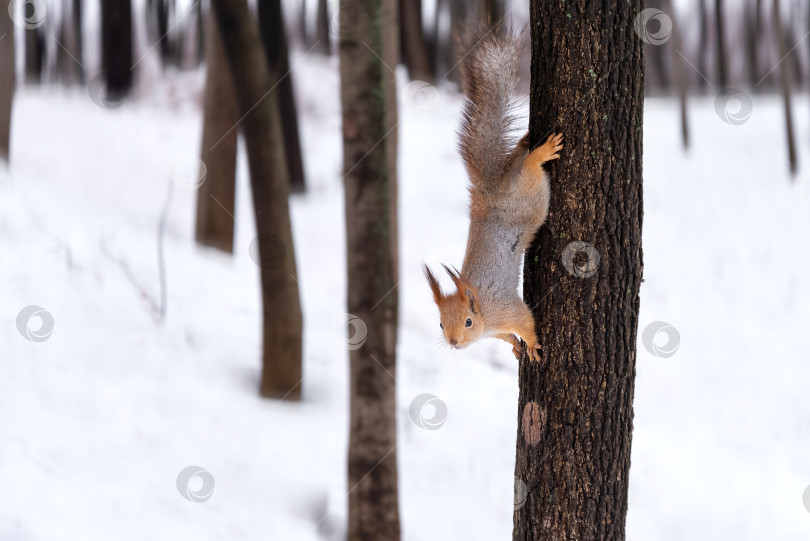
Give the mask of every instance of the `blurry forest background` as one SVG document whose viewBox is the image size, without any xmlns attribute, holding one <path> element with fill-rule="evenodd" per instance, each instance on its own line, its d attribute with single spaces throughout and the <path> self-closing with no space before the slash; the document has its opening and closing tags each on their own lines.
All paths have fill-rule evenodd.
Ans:
<svg viewBox="0 0 810 541">
<path fill-rule="evenodd" d="M 394 46 L 372 42 L 356 61 L 377 61 L 388 104 L 370 128 L 384 134 L 372 155 L 353 161 L 344 119 L 355 114 L 375 121 L 369 104 L 355 96 L 340 38 L 366 26 L 353 4 L 322 0 L 12 0 L 0 15 L 0 417 L 0 539 L 345 539 L 364 503 L 381 498 L 406 539 L 508 539 L 515 510 L 525 501 L 527 487 L 514 477 L 518 368 L 506 344 L 486 341 L 466 351 L 450 351 L 443 343 L 434 306 L 419 269 L 421 263 L 462 262 L 467 224 L 466 176 L 455 148 L 461 108 L 457 51 L 451 37 L 465 25 L 505 20 L 518 29 L 529 26 L 529 3 L 515 0 L 384 0 L 377 38 L 399 34 Z M 806 399 L 810 366 L 801 340 L 810 317 L 807 238 L 810 222 L 810 4 L 800 0 L 649 0 L 635 31 L 645 44 L 644 256 L 627 537 L 633 539 L 806 539 L 810 524 L 810 417 Z M 385 208 L 345 196 L 372 160 L 391 175 Z M 362 232 L 384 223 L 388 219 L 390 251 L 370 266 Z M 381 492 L 363 493 L 364 471 L 379 477 Z M 365 383 L 380 391 L 379 402 L 357 398 Z M 523 90 L 530 89 L 528 31 Z M 382 454 L 354 478 L 350 467 Z"/>
</svg>

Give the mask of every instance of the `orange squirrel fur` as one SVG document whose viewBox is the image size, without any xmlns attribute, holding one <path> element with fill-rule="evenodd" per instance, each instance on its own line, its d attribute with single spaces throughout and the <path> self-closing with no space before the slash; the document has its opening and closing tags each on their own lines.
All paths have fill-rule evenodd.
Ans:
<svg viewBox="0 0 810 541">
<path fill-rule="evenodd" d="M 552 135 L 541 147 L 529 152 L 528 133 L 515 144 L 509 136 L 514 124 L 512 95 L 518 80 L 517 70 L 521 49 L 517 37 L 510 32 L 481 27 L 468 32 L 460 42 L 465 55 L 461 64 L 463 87 L 467 96 L 460 133 L 460 151 L 470 179 L 470 228 L 462 271 L 442 265 L 453 281 L 456 291 L 448 294 L 443 293 L 438 281 L 428 267 L 424 265 L 424 272 L 439 310 L 444 337 L 450 346 L 461 349 L 482 338 L 495 337 L 512 344 L 514 356 L 519 357 L 521 350 L 518 337 L 526 343 L 527 354 L 533 362 L 541 359 L 533 315 L 517 292 L 521 261 L 537 230 L 547 219 L 549 199 L 549 182 L 542 166 L 547 161 L 557 159 L 562 148 L 562 135 Z"/>
</svg>

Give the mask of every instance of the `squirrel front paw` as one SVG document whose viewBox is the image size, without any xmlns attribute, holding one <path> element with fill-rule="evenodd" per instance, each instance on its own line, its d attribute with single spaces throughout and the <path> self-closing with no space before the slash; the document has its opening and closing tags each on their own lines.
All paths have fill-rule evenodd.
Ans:
<svg viewBox="0 0 810 541">
<path fill-rule="evenodd" d="M 546 152 L 546 161 L 557 159 L 559 158 L 559 152 L 563 147 L 563 138 L 562 134 L 552 134 L 541 148 L 544 148 Z"/>
<path fill-rule="evenodd" d="M 526 343 L 526 349 L 527 355 L 530 361 L 535 362 L 541 362 L 542 348 L 540 344 L 536 343 L 530 344 Z"/>
</svg>

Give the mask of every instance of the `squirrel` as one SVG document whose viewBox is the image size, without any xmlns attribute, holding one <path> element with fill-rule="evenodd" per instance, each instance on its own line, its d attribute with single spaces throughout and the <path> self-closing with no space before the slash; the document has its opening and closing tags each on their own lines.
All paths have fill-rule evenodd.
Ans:
<svg viewBox="0 0 810 541">
<path fill-rule="evenodd" d="M 456 291 L 445 295 L 427 264 L 422 267 L 440 313 L 440 325 L 445 339 L 452 348 L 461 349 L 482 338 L 495 337 L 510 343 L 514 354 L 519 360 L 521 349 L 518 337 L 524 341 L 529 360 L 540 361 L 540 351 L 532 312 L 517 293 L 522 256 L 548 215 L 550 189 L 543 163 L 559 158 L 563 137 L 553 133 L 542 146 L 530 151 L 528 132 L 516 143 L 510 135 L 515 127 L 513 92 L 517 84 L 521 46 L 517 35 L 511 30 L 499 29 L 494 31 L 484 26 L 468 30 L 459 41 L 464 56 L 461 64 L 462 86 L 466 99 L 462 114 L 459 149 L 470 180 L 469 232 L 465 255 L 461 270 L 442 265 L 454 283 Z"/>
</svg>

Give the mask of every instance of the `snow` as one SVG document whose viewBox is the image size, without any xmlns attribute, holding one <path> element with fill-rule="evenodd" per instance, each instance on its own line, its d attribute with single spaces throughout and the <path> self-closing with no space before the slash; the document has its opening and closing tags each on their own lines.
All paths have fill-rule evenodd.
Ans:
<svg viewBox="0 0 810 541">
<path fill-rule="evenodd" d="M 341 539 L 346 526 L 347 375 L 344 239 L 338 83 L 335 59 L 294 58 L 309 190 L 291 201 L 305 328 L 303 402 L 262 401 L 257 393 L 260 370 L 258 271 L 247 249 L 254 236 L 244 154 L 240 156 L 234 258 L 193 246 L 194 192 L 172 184 L 171 168 L 197 154 L 200 139 L 199 76 L 186 77 L 173 100 L 141 96 L 112 111 L 99 108 L 83 90 L 23 88 L 15 103 L 11 171 L 0 178 L 0 512 L 0 540 L 193 539 Z M 745 125 L 727 125 L 716 116 L 712 98 L 692 99 L 693 149 L 686 155 L 680 149 L 675 101 L 648 99 L 645 109 L 644 274 L 639 330 L 659 320 L 677 328 L 681 343 L 672 357 L 654 357 L 639 340 L 628 529 L 629 540 L 806 539 L 810 520 L 801 498 L 810 481 L 807 353 L 803 340 L 810 317 L 807 234 L 810 229 L 810 169 L 792 184 L 786 169 L 780 102 L 774 97 L 754 96 L 754 113 Z M 400 116 L 401 324 L 397 378 L 401 520 L 404 539 L 510 539 L 517 412 L 517 368 L 508 345 L 489 340 L 467 351 L 450 351 L 441 344 L 438 320 L 419 264 L 461 261 L 466 233 L 466 180 L 454 147 L 461 100 L 442 87 L 422 100 L 404 97 Z M 158 321 L 148 304 L 159 295 L 155 241 L 159 216 L 172 187 L 166 237 L 168 300 L 165 322 Z M 17 314 L 29 304 L 44 307 L 54 318 L 53 334 L 43 342 L 26 341 L 17 330 Z M 195 504 L 177 490 L 177 476 L 190 465 L 206 469 L 216 482 L 209 500 Z M 447 420 L 436 430 L 421 429 L 410 417 L 410 402 L 427 392 L 438 397 L 447 407 Z M 802 163 L 810 164 L 807 96 L 796 97 Z M 202 490 L 197 477 L 189 489 Z"/>
</svg>

